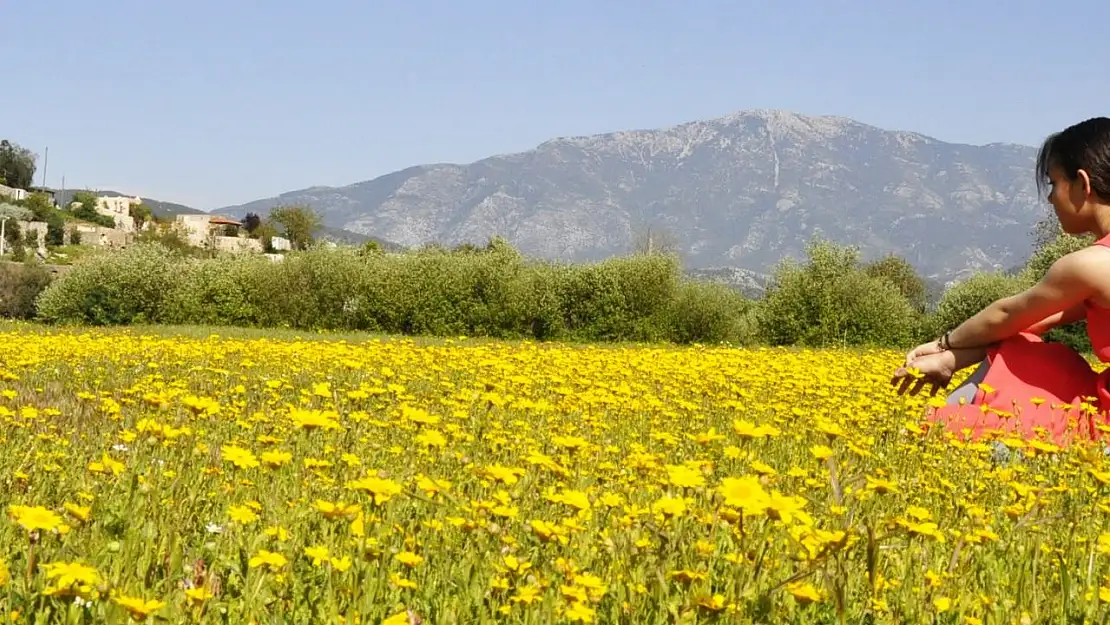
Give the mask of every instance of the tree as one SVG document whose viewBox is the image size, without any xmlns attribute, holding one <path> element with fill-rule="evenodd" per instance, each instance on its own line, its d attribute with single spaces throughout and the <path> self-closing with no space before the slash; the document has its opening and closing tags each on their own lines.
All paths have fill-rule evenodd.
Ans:
<svg viewBox="0 0 1110 625">
<path fill-rule="evenodd" d="M 911 264 L 903 258 L 890 254 L 883 258 L 868 264 L 864 267 L 865 273 L 871 277 L 885 279 L 894 284 L 915 310 L 919 312 L 924 312 L 927 304 L 928 289 L 926 284 Z"/>
<path fill-rule="evenodd" d="M 262 218 L 256 213 L 252 212 L 248 212 L 242 221 L 243 227 L 248 234 L 253 236 L 258 229 L 262 224 Z"/>
<path fill-rule="evenodd" d="M 1032 232 L 1034 240 L 1034 247 L 1038 249 L 1042 248 L 1055 240 L 1060 236 L 1065 234 L 1062 229 L 1058 219 L 1053 215 L 1049 215 L 1037 222 L 1034 227 Z"/>
<path fill-rule="evenodd" d="M 806 246 L 807 261 L 802 263 L 787 257 L 776 267 L 766 294 L 757 311 L 756 320 L 764 340 L 774 345 L 821 346 L 838 344 L 857 345 L 901 345 L 910 341 L 920 330 L 921 315 L 914 309 L 891 280 L 869 276 L 859 262 L 859 250 L 814 237 Z"/>
<path fill-rule="evenodd" d="M 65 220 L 62 214 L 53 204 L 45 193 L 31 193 L 22 205 L 33 213 L 33 220 L 47 223 L 46 244 L 54 246 L 60 246 L 64 244 L 65 232 L 64 233 Z"/>
<path fill-rule="evenodd" d="M 19 221 L 29 219 L 32 215 L 31 211 L 22 207 L 7 203 L 4 203 L 0 205 L 0 257 L 5 253 L 6 226 L 8 220 Z"/>
<path fill-rule="evenodd" d="M 20 189 L 29 189 L 32 185 L 35 172 L 37 155 L 29 150 L 7 140 L 0 140 L 0 182 L 8 186 Z"/>
<path fill-rule="evenodd" d="M 677 237 L 668 229 L 658 226 L 647 226 L 634 230 L 632 244 L 634 253 L 646 255 L 660 254 L 665 255 L 677 254 L 680 248 Z"/>
<path fill-rule="evenodd" d="M 269 253 L 273 252 L 272 239 L 279 234 L 273 223 L 268 221 L 262 221 L 251 236 L 258 239 L 261 243 L 265 252 Z"/>
<path fill-rule="evenodd" d="M 305 250 L 313 242 L 315 234 L 322 228 L 322 220 L 320 215 L 309 206 L 282 206 L 272 209 L 270 216 L 270 221 L 280 224 L 283 228 L 285 237 L 289 239 L 294 249 L 299 250 Z"/>
<path fill-rule="evenodd" d="M 34 193 L 30 193 L 27 198 L 23 203 L 24 207 L 32 211 L 34 220 L 39 221 L 48 221 L 48 216 L 57 211 L 47 194 L 39 192 Z"/>
<path fill-rule="evenodd" d="M 1052 265 L 1062 257 L 1093 244 L 1095 236 L 1090 234 L 1074 235 L 1059 232 L 1054 238 L 1046 240 L 1038 239 L 1036 249 L 1019 275 L 1027 284 L 1032 284 L 1042 279 Z M 1044 340 L 1051 342 L 1061 342 L 1081 352 L 1090 352 L 1091 348 L 1085 318 L 1077 322 L 1052 329 L 1043 336 Z"/>
<path fill-rule="evenodd" d="M 144 224 L 149 220 L 150 220 L 153 214 L 152 208 L 144 203 L 140 203 L 138 204 L 132 204 L 129 208 L 129 214 L 134 221 L 136 229 L 141 229 Z"/>
<path fill-rule="evenodd" d="M 115 228 L 115 223 L 114 219 L 106 215 L 105 216 L 96 211 L 99 204 L 99 199 L 97 195 L 89 191 L 80 191 L 74 194 L 71 204 L 71 213 L 76 218 L 108 228 Z M 74 208 L 73 204 L 78 204 Z"/>
</svg>

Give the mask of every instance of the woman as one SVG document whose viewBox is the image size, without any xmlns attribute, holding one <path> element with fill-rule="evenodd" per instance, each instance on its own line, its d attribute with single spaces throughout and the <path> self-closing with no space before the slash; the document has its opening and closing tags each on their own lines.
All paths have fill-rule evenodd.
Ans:
<svg viewBox="0 0 1110 625">
<path fill-rule="evenodd" d="M 1040 150 L 1036 167 L 1038 188 L 1046 192 L 1064 232 L 1072 234 L 1093 233 L 1098 239 L 1094 244 L 1058 259 L 1040 282 L 1020 294 L 998 300 L 935 341 L 918 346 L 908 353 L 905 364 L 896 371 L 893 381 L 900 393 L 916 394 L 931 383 L 933 395 L 961 369 L 979 363 L 979 370 L 950 395 L 947 404 L 930 412 L 928 417 L 960 436 L 974 438 L 999 430 L 1029 438 L 1042 436 L 1064 445 L 1077 437 L 1100 437 L 1110 405 L 1109 372 L 1097 374 L 1083 357 L 1063 344 L 1042 342 L 1040 335 L 1055 326 L 1086 319 L 1088 332 L 1096 357 L 1110 363 L 1110 118 L 1100 117 L 1083 121 L 1049 137 Z M 918 370 L 920 377 L 909 376 L 910 368 Z"/>
</svg>

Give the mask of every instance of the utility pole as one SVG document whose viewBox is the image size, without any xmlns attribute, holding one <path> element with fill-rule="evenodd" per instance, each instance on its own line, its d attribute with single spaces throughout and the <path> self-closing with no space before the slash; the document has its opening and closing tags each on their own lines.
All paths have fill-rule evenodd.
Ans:
<svg viewBox="0 0 1110 625">
<path fill-rule="evenodd" d="M 48 163 L 49 151 L 48 145 L 45 149 L 44 161 L 42 177 L 42 182 L 41 186 L 45 191 L 46 187 L 46 176 Z"/>
</svg>

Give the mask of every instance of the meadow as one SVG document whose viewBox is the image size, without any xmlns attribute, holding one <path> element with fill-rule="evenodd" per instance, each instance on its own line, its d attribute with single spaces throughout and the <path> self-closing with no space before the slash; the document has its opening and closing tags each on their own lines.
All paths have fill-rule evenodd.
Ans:
<svg viewBox="0 0 1110 625">
<path fill-rule="evenodd" d="M 0 412 L 6 520 L 0 522 L 0 610 L 15 623 L 78 623 L 162 620 L 177 623 L 797 623 L 1106 623 L 1110 598 L 1110 463 L 1097 447 L 1003 440 L 1008 456 L 985 442 L 963 443 L 921 422 L 927 397 L 898 397 L 888 382 L 901 353 L 896 350 L 569 344 L 448 338 L 430 340 L 285 332 L 49 328 L 29 324 L 0 324 Z"/>
</svg>

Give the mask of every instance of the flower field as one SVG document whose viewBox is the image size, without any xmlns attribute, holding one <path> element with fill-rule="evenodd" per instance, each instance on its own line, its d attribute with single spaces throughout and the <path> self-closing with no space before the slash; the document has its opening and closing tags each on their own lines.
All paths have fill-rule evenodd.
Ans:
<svg viewBox="0 0 1110 625">
<path fill-rule="evenodd" d="M 32 326 L 0 326 L 0 414 L 4 451 L 0 461 L 7 517 L 0 521 L 0 608 L 16 622 L 122 622 L 157 618 L 176 623 L 734 623 L 1010 623 L 1103 621 L 1110 598 L 1110 464 L 1100 450 L 1007 440 L 1008 458 L 986 443 L 962 444 L 921 426 L 922 398 L 899 398 L 888 385 L 900 353 L 871 351 L 582 346 L 456 341 L 189 338 L 108 331 L 48 331 Z"/>
</svg>

